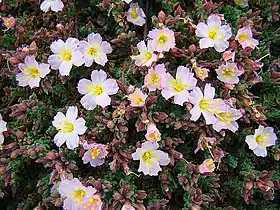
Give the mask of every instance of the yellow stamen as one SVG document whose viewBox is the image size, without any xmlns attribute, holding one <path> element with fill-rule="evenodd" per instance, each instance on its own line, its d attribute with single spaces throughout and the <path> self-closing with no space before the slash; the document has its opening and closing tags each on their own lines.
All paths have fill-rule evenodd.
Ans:
<svg viewBox="0 0 280 210">
<path fill-rule="evenodd" d="M 188 84 L 183 84 L 181 80 L 181 78 L 178 78 L 176 81 L 175 79 L 170 81 L 171 86 L 173 86 L 173 90 L 177 92 L 181 92 L 186 88 L 188 87 Z"/>
<path fill-rule="evenodd" d="M 230 80 L 230 78 L 236 76 L 235 71 L 235 69 L 233 68 L 229 69 L 231 68 L 226 68 L 228 69 L 225 69 L 222 71 L 222 75 L 228 80 Z"/>
<path fill-rule="evenodd" d="M 152 52 L 146 51 L 148 52 L 145 52 L 144 56 L 144 60 L 147 61 L 151 59 L 152 57 Z"/>
<path fill-rule="evenodd" d="M 90 154 L 91 154 L 92 159 L 94 159 L 100 155 L 101 151 L 98 149 L 92 149 Z"/>
<path fill-rule="evenodd" d="M 81 203 L 83 199 L 86 195 L 86 192 L 85 191 L 81 189 L 79 189 L 75 190 L 72 194 L 72 195 L 74 198 L 75 203 L 79 204 L 80 203 Z"/>
<path fill-rule="evenodd" d="M 92 94 L 96 96 L 100 96 L 104 91 L 103 87 L 100 85 L 87 85 L 86 87 L 88 91 L 92 93 Z"/>
<path fill-rule="evenodd" d="M 130 15 L 132 19 L 136 19 L 139 15 L 139 13 L 138 8 L 134 8 L 131 13 Z"/>
<path fill-rule="evenodd" d="M 155 86 L 157 86 L 158 85 L 160 80 L 160 76 L 156 73 L 152 73 L 152 75 L 150 77 L 150 82 Z"/>
<path fill-rule="evenodd" d="M 31 66 L 30 68 L 25 68 L 24 71 L 25 72 L 28 74 L 29 74 L 30 77 L 35 78 L 40 76 L 40 72 L 39 71 L 35 66 Z"/>
<path fill-rule="evenodd" d="M 153 152 L 147 151 L 143 153 L 142 158 L 146 164 L 147 164 L 149 168 L 152 168 L 153 160 L 154 157 L 152 156 L 154 156 Z"/>
<path fill-rule="evenodd" d="M 59 128 L 58 126 L 57 130 L 61 133 L 71 133 L 74 129 L 74 125 L 71 121 L 67 120 L 65 120 L 62 122 L 57 123 L 63 128 Z"/>
<path fill-rule="evenodd" d="M 209 31 L 208 36 L 210 39 L 215 40 L 219 38 L 219 27 L 217 26 L 215 26 Z"/>
<path fill-rule="evenodd" d="M 242 43 L 246 42 L 250 37 L 249 34 L 243 33 L 242 32 L 239 36 L 239 41 Z"/>
<path fill-rule="evenodd" d="M 158 40 L 159 44 L 163 45 L 164 44 L 168 41 L 168 37 L 163 33 L 161 33 L 161 34 L 158 38 Z"/>
<path fill-rule="evenodd" d="M 199 103 L 199 105 L 200 109 L 205 110 L 209 110 L 209 108 L 211 100 L 209 99 L 205 99 L 203 98 Z"/>
<path fill-rule="evenodd" d="M 64 61 L 70 61 L 72 58 L 72 52 L 70 50 L 66 49 L 62 49 L 62 51 L 60 53 L 60 57 L 58 58 L 60 58 Z"/>
</svg>

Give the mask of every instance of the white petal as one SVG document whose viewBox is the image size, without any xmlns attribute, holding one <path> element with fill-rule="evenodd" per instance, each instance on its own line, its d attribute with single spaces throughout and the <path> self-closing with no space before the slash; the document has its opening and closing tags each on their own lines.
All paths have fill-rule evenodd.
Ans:
<svg viewBox="0 0 280 210">
<path fill-rule="evenodd" d="M 54 118 L 53 122 L 52 120 L 52 125 L 55 127 L 57 127 L 59 122 L 63 121 L 67 118 L 66 117 L 62 112 L 58 112 Z"/>
<path fill-rule="evenodd" d="M 100 44 L 102 41 L 102 36 L 101 38 L 100 34 L 96 33 L 97 34 L 94 33 L 90 33 L 92 34 L 89 34 L 87 38 L 89 43 L 91 44 L 89 45 Z"/>
<path fill-rule="evenodd" d="M 60 66 L 62 62 L 62 60 L 58 59 L 58 55 L 55 54 L 50 56 L 49 55 L 48 62 L 51 66 L 51 68 L 55 70 L 59 69 Z"/>
<path fill-rule="evenodd" d="M 215 88 L 210 85 L 212 84 L 206 84 L 204 90 L 204 97 L 208 99 L 213 99 L 215 95 Z"/>
<path fill-rule="evenodd" d="M 141 158 L 142 152 L 140 152 L 144 150 L 140 148 L 138 148 L 135 150 L 137 151 L 131 154 L 134 161 L 135 160 L 140 160 Z"/>
<path fill-rule="evenodd" d="M 151 169 L 150 170 L 149 175 L 153 176 L 157 176 L 159 171 L 161 171 L 162 170 L 160 166 L 158 161 L 154 161 L 154 162 Z"/>
<path fill-rule="evenodd" d="M 71 51 L 76 49 L 79 43 L 79 40 L 75 38 L 70 37 L 70 38 L 67 39 L 65 44 L 67 49 L 71 50 Z"/>
<path fill-rule="evenodd" d="M 41 81 L 40 77 L 36 77 L 38 78 L 30 78 L 27 80 L 28 84 L 30 87 L 30 88 L 39 87 L 40 85 L 39 86 L 40 82 L 40 79 Z"/>
<path fill-rule="evenodd" d="M 67 148 L 73 150 L 78 147 L 79 143 L 79 138 L 77 134 L 75 133 L 71 133 L 73 134 L 70 134 L 67 138 L 66 142 Z"/>
<path fill-rule="evenodd" d="M 174 103 L 179 105 L 182 106 L 183 106 L 184 102 L 187 102 L 189 99 L 189 94 L 188 90 L 183 90 L 183 91 L 179 93 L 174 96 Z"/>
<path fill-rule="evenodd" d="M 254 154 L 257 156 L 266 157 L 267 155 L 267 151 L 265 147 L 259 146 L 257 148 L 253 150 Z"/>
<path fill-rule="evenodd" d="M 51 10 L 55 12 L 62 11 L 62 10 L 64 6 L 61 0 L 56 0 L 55 2 L 51 4 Z"/>
<path fill-rule="evenodd" d="M 250 136 L 246 136 L 246 138 L 245 142 L 248 144 L 249 148 L 249 149 L 254 150 L 258 147 L 258 144 L 255 139 L 253 135 L 248 135 Z"/>
<path fill-rule="evenodd" d="M 85 95 L 85 94 L 89 93 L 88 88 L 87 90 L 87 86 L 92 85 L 92 82 L 90 80 L 86 79 L 81 79 L 78 84 L 78 92 Z"/>
<path fill-rule="evenodd" d="M 208 111 L 202 110 L 202 113 L 203 115 L 207 125 L 208 125 L 216 123 L 217 119 L 212 113 Z"/>
<path fill-rule="evenodd" d="M 171 90 L 167 88 L 165 89 L 163 89 L 161 93 L 162 95 L 165 99 L 166 100 L 167 100 L 175 95 L 176 95 L 175 91 Z"/>
<path fill-rule="evenodd" d="M 142 172 L 145 174 L 143 175 L 148 175 L 149 174 L 149 170 L 148 166 L 145 162 L 144 160 L 140 159 L 140 164 L 138 170 L 138 172 Z"/>
<path fill-rule="evenodd" d="M 66 118 L 72 122 L 74 122 L 76 119 L 78 115 L 78 110 L 76 106 L 70 106 L 67 111 L 66 114 Z"/>
<path fill-rule="evenodd" d="M 104 64 L 106 64 L 108 60 L 106 54 L 102 52 L 100 53 L 96 56 L 94 57 L 94 61 L 98 64 L 104 66 L 106 65 Z"/>
<path fill-rule="evenodd" d="M 50 67 L 49 69 L 50 65 L 48 64 L 40 63 L 42 64 L 39 64 L 40 77 L 43 78 L 48 74 L 50 73 Z"/>
<path fill-rule="evenodd" d="M 86 132 L 87 128 L 85 125 L 86 121 L 82 118 L 78 118 L 75 122 L 75 133 L 76 133 L 80 135 L 82 135 Z"/>
<path fill-rule="evenodd" d="M 89 110 L 93 110 L 97 105 L 95 102 L 95 96 L 94 96 L 90 93 L 86 94 L 86 95 L 82 97 L 81 102 L 82 105 L 85 109 Z"/>
<path fill-rule="evenodd" d="M 190 120 L 195 121 L 196 121 L 200 118 L 201 114 L 201 111 L 198 104 L 194 106 L 190 111 L 191 116 Z"/>
<path fill-rule="evenodd" d="M 112 79 L 108 79 L 102 84 L 104 85 L 102 85 L 108 95 L 112 95 L 117 93 L 119 88 L 117 83 L 116 80 Z"/>
<path fill-rule="evenodd" d="M 72 61 L 75 66 L 80 66 L 85 63 L 84 62 L 83 54 L 79 51 L 75 51 L 73 52 Z"/>
<path fill-rule="evenodd" d="M 54 138 L 54 142 L 58 147 L 62 147 L 61 146 L 66 140 L 66 135 L 65 135 L 61 133 L 57 133 Z"/>
<path fill-rule="evenodd" d="M 16 75 L 16 79 L 19 83 L 18 84 L 19 86 L 24 87 L 28 85 L 28 80 L 26 78 L 24 73 L 20 73 Z"/>
<path fill-rule="evenodd" d="M 224 52 L 229 46 L 229 42 L 227 41 L 220 40 L 216 40 L 214 46 L 215 50 L 218 52 Z"/>
<path fill-rule="evenodd" d="M 170 160 L 167 153 L 163 152 L 164 151 L 156 150 L 158 151 L 154 151 L 154 154 L 158 161 L 160 165 L 164 165 L 164 166 L 169 164 L 170 162 Z"/>
<path fill-rule="evenodd" d="M 111 101 L 111 98 L 105 93 L 99 96 L 96 96 L 95 98 L 95 102 L 98 106 L 99 105 L 104 108 L 105 107 L 109 105 L 110 105 Z"/>
<path fill-rule="evenodd" d="M 147 150 L 152 150 L 150 151 L 156 150 L 159 146 L 157 142 L 153 142 L 153 143 L 149 141 L 147 141 L 142 144 L 142 148 L 146 149 Z"/>
<path fill-rule="evenodd" d="M 61 76 L 69 76 L 70 74 L 70 73 L 72 66 L 72 62 L 68 61 L 70 62 L 67 62 L 63 61 L 59 67 L 59 71 Z"/>
<path fill-rule="evenodd" d="M 201 22 L 197 25 L 197 28 L 195 32 L 196 36 L 201 37 L 201 38 L 204 37 L 208 37 L 208 33 L 209 31 L 208 27 L 205 23 Z"/>
<path fill-rule="evenodd" d="M 203 38 L 201 39 L 200 39 L 199 43 L 200 49 L 209 48 L 210 47 L 214 47 L 214 43 L 216 43 L 214 41 L 208 38 Z"/>
<path fill-rule="evenodd" d="M 94 70 L 93 72 L 92 70 L 91 79 L 93 83 L 98 85 L 99 83 L 99 85 L 103 83 L 106 79 L 107 78 L 107 74 L 102 70 Z"/>
<path fill-rule="evenodd" d="M 109 42 L 105 41 L 104 40 L 101 44 L 101 48 L 104 53 L 106 54 L 110 54 L 112 52 L 112 48 Z"/>
<path fill-rule="evenodd" d="M 53 53 L 59 54 L 61 50 L 65 45 L 65 43 L 60 39 L 56 41 L 55 41 L 51 44 L 50 48 Z"/>
<path fill-rule="evenodd" d="M 42 11 L 47 12 L 49 11 L 51 5 L 49 1 L 45 1 L 41 3 L 40 8 Z"/>
<path fill-rule="evenodd" d="M 189 99 L 192 104 L 198 104 L 203 97 L 203 94 L 200 88 L 199 87 L 195 87 L 190 94 L 190 98 Z"/>
<path fill-rule="evenodd" d="M 207 20 L 207 24 L 209 27 L 210 28 L 214 27 L 215 26 L 221 26 L 221 20 L 219 16 L 215 14 L 211 15 L 210 15 Z"/>
<path fill-rule="evenodd" d="M 0 135 L 0 145 L 4 143 L 4 136 L 1 132 Z"/>
</svg>

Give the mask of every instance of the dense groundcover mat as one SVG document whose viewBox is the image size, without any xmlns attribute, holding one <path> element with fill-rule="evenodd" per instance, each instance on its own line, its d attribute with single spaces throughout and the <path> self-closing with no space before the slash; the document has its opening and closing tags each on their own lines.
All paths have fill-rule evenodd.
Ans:
<svg viewBox="0 0 280 210">
<path fill-rule="evenodd" d="M 164 0 L 2 0 L 0 12 L 0 146 L 0 210 L 58 209 L 87 210 L 113 209 L 132 210 L 189 209 L 193 210 L 206 209 L 228 210 L 241 209 L 280 209 L 280 150 L 279 145 L 280 123 L 280 17 L 279 0 L 226 0 L 222 1 L 200 0 L 190 1 Z"/>
</svg>

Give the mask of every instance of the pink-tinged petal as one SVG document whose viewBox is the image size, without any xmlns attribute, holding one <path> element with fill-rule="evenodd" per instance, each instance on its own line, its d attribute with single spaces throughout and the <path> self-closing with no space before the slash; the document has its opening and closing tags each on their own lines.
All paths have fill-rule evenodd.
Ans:
<svg viewBox="0 0 280 210">
<path fill-rule="evenodd" d="M 204 37 L 208 37 L 208 33 L 209 31 L 208 27 L 205 23 L 201 22 L 197 25 L 197 27 L 195 32 L 196 36 L 197 36 L 201 38 Z"/>
<path fill-rule="evenodd" d="M 140 164 L 138 170 L 138 172 L 142 172 L 145 174 L 143 175 L 148 175 L 149 173 L 149 168 L 147 164 L 141 159 L 140 160 Z"/>
<path fill-rule="evenodd" d="M 200 118 L 201 114 L 201 109 L 200 111 L 199 105 L 195 105 L 190 111 L 191 116 L 190 120 L 195 121 L 196 121 Z"/>
<path fill-rule="evenodd" d="M 248 135 L 250 136 L 246 136 L 246 138 L 245 142 L 248 144 L 249 148 L 249 149 L 254 150 L 258 147 L 258 144 L 255 139 L 253 135 Z"/>
<path fill-rule="evenodd" d="M 56 0 L 55 2 L 51 4 L 51 10 L 55 12 L 62 11 L 64 6 L 63 2 L 60 0 Z"/>
<path fill-rule="evenodd" d="M 167 100 L 172 97 L 176 95 L 176 94 L 173 90 L 167 89 L 163 89 L 161 93 L 162 95 L 165 99 L 166 100 Z"/>
<path fill-rule="evenodd" d="M 158 171 L 159 172 L 162 170 L 160 166 L 158 161 L 154 161 L 153 166 L 152 164 L 152 168 L 150 168 L 149 173 L 149 175 L 153 176 L 157 176 L 158 175 Z"/>
<path fill-rule="evenodd" d="M 135 160 L 140 160 L 141 158 L 142 153 L 143 149 L 142 148 L 138 148 L 135 150 L 137 151 L 131 154 L 134 161 Z"/>
<path fill-rule="evenodd" d="M 73 192 L 73 190 L 74 190 L 72 185 L 70 184 L 70 180 L 64 179 L 66 180 L 62 180 L 59 185 L 59 193 L 64 197 L 65 197 Z"/>
<path fill-rule="evenodd" d="M 117 80 L 112 79 L 108 79 L 103 83 L 103 87 L 108 95 L 112 95 L 117 93 L 119 89 L 118 85 L 116 81 Z"/>
<path fill-rule="evenodd" d="M 162 151 L 158 150 L 157 150 L 153 152 L 155 153 L 154 154 L 156 158 L 160 165 L 166 166 L 167 165 L 170 163 L 170 157 L 169 159 L 168 154 Z"/>
<path fill-rule="evenodd" d="M 90 46 L 88 42 L 86 41 L 80 41 L 78 45 L 78 50 L 82 52 L 84 52 L 86 50 L 88 50 L 86 49 Z"/>
<path fill-rule="evenodd" d="M 94 60 L 93 57 L 85 53 L 83 59 L 84 57 L 85 66 L 88 67 L 92 66 Z"/>
<path fill-rule="evenodd" d="M 58 59 L 58 55 L 51 55 L 50 57 L 49 55 L 48 62 L 51 66 L 51 68 L 55 70 L 59 69 L 60 65 L 62 64 L 62 60 Z"/>
<path fill-rule="evenodd" d="M 231 38 L 232 34 L 231 27 L 228 25 L 224 25 L 220 27 L 221 32 L 223 36 L 223 38 L 227 40 Z"/>
<path fill-rule="evenodd" d="M 78 92 L 85 95 L 86 94 L 90 92 L 88 90 L 87 87 L 88 86 L 92 85 L 92 82 L 90 80 L 86 79 L 81 79 L 78 84 Z"/>
<path fill-rule="evenodd" d="M 218 52 L 224 52 L 229 46 L 229 42 L 225 40 L 224 41 L 222 40 L 216 40 L 214 46 L 215 50 Z"/>
<path fill-rule="evenodd" d="M 56 54 L 59 54 L 61 50 L 65 45 L 65 43 L 60 39 L 58 40 L 53 42 L 50 47 L 51 51 Z"/>
<path fill-rule="evenodd" d="M 40 6 L 40 9 L 45 12 L 48 12 L 50 10 L 51 2 L 47 1 L 43 1 Z"/>
<path fill-rule="evenodd" d="M 38 68 L 40 72 L 40 77 L 43 78 L 48 74 L 50 73 L 50 65 L 48 64 L 43 63 L 39 64 Z"/>
<path fill-rule="evenodd" d="M 101 44 L 101 50 L 106 54 L 110 54 L 112 52 L 112 48 L 109 42 L 105 41 L 104 40 Z"/>
<path fill-rule="evenodd" d="M 103 165 L 105 161 L 105 159 L 101 159 L 95 158 L 97 159 L 91 159 L 90 161 L 90 165 L 93 167 L 95 167 Z"/>
<path fill-rule="evenodd" d="M 226 124 L 226 123 L 220 120 L 219 120 L 214 124 L 213 125 L 213 129 L 218 132 L 219 132 L 223 129 L 225 128 Z"/>
<path fill-rule="evenodd" d="M 69 76 L 70 74 L 70 73 L 72 66 L 72 62 L 67 62 L 63 61 L 60 65 L 59 67 L 59 71 L 61 76 Z"/>
<path fill-rule="evenodd" d="M 73 52 L 72 61 L 75 66 L 80 66 L 85 63 L 84 62 L 83 54 L 79 51 L 75 51 Z"/>
<path fill-rule="evenodd" d="M 189 99 L 189 94 L 188 90 L 183 90 L 183 91 L 179 93 L 174 96 L 174 103 L 179 105 L 182 106 L 183 106 L 184 102 L 187 102 Z"/>
<path fill-rule="evenodd" d="M 29 78 L 27 82 L 29 83 L 27 84 L 31 87 L 29 88 L 39 87 L 40 85 L 39 86 L 41 78 L 39 77 L 36 78 Z"/>
<path fill-rule="evenodd" d="M 200 38 L 199 45 L 201 49 L 203 49 L 211 47 L 214 47 L 215 42 L 213 40 L 206 38 L 202 38 L 201 40 Z"/>
<path fill-rule="evenodd" d="M 203 115 L 207 125 L 208 125 L 216 123 L 217 119 L 212 113 L 208 111 L 202 110 L 202 113 Z"/>
<path fill-rule="evenodd" d="M 26 78 L 24 73 L 18 73 L 16 76 L 16 80 L 18 81 L 18 85 L 22 87 L 24 87 L 28 85 L 28 80 Z"/>
<path fill-rule="evenodd" d="M 213 99 L 215 95 L 215 88 L 211 86 L 212 85 L 207 83 L 205 86 L 204 91 L 204 98 L 211 99 Z"/>
<path fill-rule="evenodd" d="M 78 115 L 78 110 L 76 106 L 70 106 L 67 111 L 66 114 L 66 118 L 72 122 L 74 122 L 76 119 Z"/>
<path fill-rule="evenodd" d="M 147 49 L 145 42 L 146 41 L 142 41 L 138 43 L 137 46 L 137 47 L 140 53 L 141 52 L 148 50 Z M 150 42 L 151 44 L 151 41 Z"/>
<path fill-rule="evenodd" d="M 79 40 L 75 38 L 71 38 L 71 37 L 67 39 L 65 45 L 67 49 L 71 50 L 75 50 L 77 47 L 79 43 Z"/>
<path fill-rule="evenodd" d="M 105 107 L 109 105 L 110 105 L 111 101 L 111 99 L 107 94 L 103 94 L 99 96 L 96 96 L 95 101 L 96 104 L 99 105 L 104 108 Z"/>
<path fill-rule="evenodd" d="M 152 150 L 150 151 L 156 150 L 159 146 L 160 145 L 156 142 L 155 142 L 145 141 L 147 142 L 142 143 L 142 148 L 146 149 L 147 150 Z"/>
<path fill-rule="evenodd" d="M 215 14 L 211 15 L 210 15 L 207 20 L 207 24 L 209 27 L 210 28 L 214 27 L 215 26 L 221 26 L 221 20 L 219 16 Z"/>
<path fill-rule="evenodd" d="M 86 121 L 82 118 L 78 118 L 75 122 L 75 131 L 74 129 L 75 133 L 77 133 L 78 135 L 82 135 L 86 132 L 87 128 L 85 125 Z"/>
<path fill-rule="evenodd" d="M 94 96 L 90 93 L 86 94 L 86 95 L 82 97 L 81 102 L 82 105 L 85 109 L 89 110 L 93 110 L 97 105 L 95 102 L 95 96 Z"/>
<path fill-rule="evenodd" d="M 75 133 L 71 133 L 73 134 L 68 135 L 66 142 L 67 148 L 71 150 L 73 150 L 79 146 L 79 138 L 77 134 Z"/>
<path fill-rule="evenodd" d="M 24 71 L 25 68 L 29 68 L 23 63 L 19 63 L 18 66 L 18 68 L 22 71 Z"/>
<path fill-rule="evenodd" d="M 253 150 L 253 151 L 256 156 L 266 157 L 267 155 L 267 149 L 266 148 L 259 145 Z"/>
<path fill-rule="evenodd" d="M 104 64 L 106 64 L 108 60 L 106 54 L 102 52 L 100 53 L 96 56 L 94 57 L 94 61 L 98 64 L 104 66 L 106 65 Z"/>
<path fill-rule="evenodd" d="M 101 38 L 100 34 L 96 33 L 97 34 L 94 33 L 90 33 L 92 34 L 89 34 L 87 38 L 89 43 L 90 43 L 90 45 L 100 44 L 102 41 L 102 36 Z"/>
<path fill-rule="evenodd" d="M 35 56 L 33 55 L 31 56 L 26 56 L 24 62 L 28 68 L 32 67 L 33 66 L 38 65 L 37 61 L 35 60 Z"/>
<path fill-rule="evenodd" d="M 189 98 L 191 103 L 193 104 L 197 104 L 202 100 L 203 96 L 203 94 L 200 88 L 199 87 L 195 87 L 190 94 L 190 98 Z"/>
<path fill-rule="evenodd" d="M 99 85 L 103 84 L 107 77 L 107 74 L 102 70 L 94 70 L 93 72 L 92 70 L 91 78 L 92 82 L 97 85 Z"/>
<path fill-rule="evenodd" d="M 65 143 L 67 137 L 65 137 L 67 136 L 60 133 L 57 133 L 54 138 L 54 142 L 58 147 L 62 147 L 60 146 Z"/>
</svg>

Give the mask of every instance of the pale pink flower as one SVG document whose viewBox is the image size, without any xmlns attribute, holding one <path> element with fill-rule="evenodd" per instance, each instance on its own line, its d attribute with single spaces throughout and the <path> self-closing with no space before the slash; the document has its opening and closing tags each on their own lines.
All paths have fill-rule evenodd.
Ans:
<svg viewBox="0 0 280 210">
<path fill-rule="evenodd" d="M 83 55 L 78 49 L 79 40 L 75 38 L 68 38 L 65 42 L 60 39 L 56 41 L 53 42 L 50 47 L 52 52 L 54 53 L 53 55 L 49 56 L 48 61 L 48 62 L 51 66 L 51 68 L 55 70 L 59 70 L 60 75 L 63 76 L 67 76 L 69 75 L 73 65 L 77 66 L 81 66 L 84 62 Z"/>
<path fill-rule="evenodd" d="M 82 205 L 85 200 L 87 200 L 93 196 L 96 192 L 96 190 L 92 187 L 91 186 L 87 187 L 83 186 L 81 182 L 76 178 L 75 178 L 71 180 L 66 179 L 62 180 L 59 185 L 59 193 L 61 194 L 62 198 L 65 198 L 63 204 L 63 209 L 72 210 L 78 210 L 82 209 Z"/>
<path fill-rule="evenodd" d="M 138 171 L 139 172 L 143 172 L 145 176 L 146 175 L 157 176 L 158 172 L 162 170 L 160 166 L 161 165 L 165 166 L 169 164 L 170 160 L 167 153 L 157 150 L 159 146 L 157 142 L 151 143 L 153 142 L 147 141 L 143 143 L 141 148 L 137 148 L 135 153 L 132 154 L 133 160 L 140 160 L 140 165 Z"/>
<path fill-rule="evenodd" d="M 112 51 L 112 49 L 110 43 L 106 41 L 102 41 L 102 37 L 97 33 L 92 33 L 88 35 L 87 40 L 88 41 L 80 41 L 78 47 L 79 50 L 83 53 L 86 67 L 90 67 L 93 63 L 93 61 L 100 65 L 104 66 L 107 62 L 108 61 L 107 56 L 108 53 L 109 55 Z"/>
<path fill-rule="evenodd" d="M 50 9 L 55 12 L 62 11 L 62 10 L 64 6 L 63 2 L 61 1 L 63 0 L 45 0 L 41 3 L 40 8 L 41 10 L 45 12 L 48 12 Z"/>
<path fill-rule="evenodd" d="M 238 30 L 237 34 L 235 38 L 241 45 L 244 50 L 247 47 L 249 47 L 253 49 L 259 44 L 259 41 L 251 37 L 253 36 L 250 26 L 249 28 L 249 25 Z"/>
<path fill-rule="evenodd" d="M 215 88 L 210 86 L 212 85 L 210 84 L 206 84 L 204 90 L 204 96 L 203 94 L 199 87 L 195 87 L 191 93 L 190 94 L 190 102 L 195 106 L 190 110 L 190 114 L 192 115 L 190 119 L 194 121 L 196 121 L 200 118 L 201 114 L 204 116 L 207 125 L 215 123 L 217 119 L 214 114 L 217 113 L 224 111 L 226 107 L 226 104 L 220 99 L 214 99 L 215 93 Z"/>
<path fill-rule="evenodd" d="M 215 169 L 215 165 L 213 160 L 211 159 L 206 159 L 199 167 L 199 171 L 201 174 L 206 173 L 213 172 Z"/>
<path fill-rule="evenodd" d="M 203 150 L 204 150 L 204 147 L 209 148 L 217 142 L 216 138 L 212 137 L 209 137 L 201 136 L 198 141 L 197 146 L 197 147 L 194 152 L 195 153 L 197 153 L 200 149 Z"/>
<path fill-rule="evenodd" d="M 156 89 L 161 90 L 166 86 L 166 79 L 167 75 L 165 65 L 163 64 L 159 64 L 154 67 L 150 68 L 147 75 L 145 77 L 144 82 L 145 86 L 150 90 L 148 91 L 155 91 Z"/>
<path fill-rule="evenodd" d="M 126 203 L 125 201 L 125 203 L 121 209 L 122 210 L 135 210 L 135 209 L 128 200 Z"/>
<path fill-rule="evenodd" d="M 129 22 L 133 23 L 135 25 L 142 26 L 144 25 L 146 20 L 145 21 L 146 16 L 143 10 L 139 7 L 138 3 L 131 3 L 130 5 L 130 9 L 128 10 L 126 14 L 127 20 Z"/>
<path fill-rule="evenodd" d="M 82 146 L 88 151 L 86 152 L 85 152 L 82 159 L 84 164 L 90 163 L 91 166 L 94 167 L 102 165 L 105 161 L 105 159 L 108 153 L 106 149 L 106 145 L 93 143 L 94 144 L 88 144 L 86 143 Z"/>
<path fill-rule="evenodd" d="M 145 94 L 138 88 L 136 88 L 134 92 L 128 96 L 128 100 L 129 99 L 131 103 L 130 105 L 134 107 L 141 107 L 145 105 L 146 97 L 147 99 L 147 94 Z"/>
<path fill-rule="evenodd" d="M 172 97 L 174 96 L 174 103 L 183 106 L 184 102 L 187 102 L 189 99 L 189 90 L 192 90 L 196 85 L 197 81 L 198 80 L 194 78 L 194 74 L 190 72 L 188 68 L 183 66 L 179 66 L 177 69 L 176 78 L 175 80 L 172 75 L 169 73 L 166 74 L 166 86 L 162 91 L 162 96 L 167 100 Z"/>
<path fill-rule="evenodd" d="M 225 51 L 222 56 L 224 57 L 222 58 L 226 61 L 230 60 L 231 59 L 233 63 L 235 59 L 235 52 L 229 51 Z"/>
<path fill-rule="evenodd" d="M 140 54 L 135 56 L 131 56 L 132 59 L 135 60 L 135 65 L 140 66 L 147 66 L 147 67 L 151 66 L 152 63 L 157 61 L 158 58 L 156 54 L 153 53 L 153 50 L 151 46 L 151 41 L 150 39 L 147 43 L 147 47 L 144 41 L 142 41 L 137 44 L 137 48 L 138 48 Z"/>
<path fill-rule="evenodd" d="M 205 68 L 204 68 L 199 67 L 195 69 L 196 77 L 197 77 L 201 80 L 204 81 L 208 76 L 209 69 Z"/>
<path fill-rule="evenodd" d="M 4 137 L 3 132 L 7 131 L 7 127 L 6 126 L 7 124 L 4 120 L 3 122 L 2 116 L 0 113 L 0 145 L 4 143 Z"/>
<path fill-rule="evenodd" d="M 243 73 L 243 71 L 239 70 L 236 64 L 234 63 L 228 63 L 221 65 L 217 70 L 216 68 L 216 73 L 218 74 L 217 78 L 221 81 L 228 84 L 235 84 L 239 82 L 239 80 L 238 76 L 242 75 Z"/>
<path fill-rule="evenodd" d="M 238 129 L 239 127 L 236 121 L 238 119 L 242 117 L 242 115 L 240 111 L 236 109 L 230 108 L 228 108 L 225 112 L 217 113 L 216 115 L 217 119 L 216 123 L 213 124 L 213 129 L 217 131 L 218 132 L 223 129 L 227 129 L 230 130 L 235 133 Z"/>
<path fill-rule="evenodd" d="M 8 29 L 13 28 L 15 27 L 16 23 L 16 19 L 13 17 L 3 17 L 2 20 L 3 18 L 3 23 Z"/>
<path fill-rule="evenodd" d="M 195 32 L 197 36 L 201 38 L 199 42 L 200 47 L 201 49 L 205 48 L 214 47 L 216 51 L 221 52 L 225 51 L 229 46 L 229 42 L 227 41 L 232 35 L 231 29 L 229 25 L 222 25 L 222 23 L 219 15 L 213 14 L 208 17 L 207 24 L 203 22 L 199 23 Z"/>
<path fill-rule="evenodd" d="M 119 88 L 115 79 L 107 79 L 107 74 L 102 70 L 93 70 L 91 74 L 91 80 L 85 79 L 81 79 L 78 84 L 78 92 L 84 95 L 81 100 L 81 103 L 85 109 L 89 110 L 93 110 L 97 105 L 99 105 L 103 108 L 111 104 L 111 99 L 108 95 L 113 95 L 117 93 Z"/>
<path fill-rule="evenodd" d="M 39 63 L 35 60 L 35 56 L 33 55 L 31 56 L 26 56 L 24 62 L 25 63 L 20 63 L 19 62 L 18 67 L 21 72 L 16 75 L 16 80 L 18 81 L 18 85 L 23 87 L 28 86 L 30 86 L 30 88 L 39 87 L 39 84 L 41 80 L 41 78 L 44 78 L 48 73 L 49 75 L 50 69 L 49 70 L 50 65 L 48 64 L 43 63 Z"/>
<path fill-rule="evenodd" d="M 171 30 L 167 28 L 162 28 L 164 29 L 155 29 L 149 32 L 148 36 L 151 40 L 152 38 L 152 47 L 153 51 L 162 52 L 168 52 L 170 49 L 175 47 L 175 39 L 174 32 Z"/>
<path fill-rule="evenodd" d="M 265 157 L 267 156 L 267 152 L 266 147 L 272 146 L 276 144 L 277 137 L 275 133 L 274 134 L 274 129 L 271 127 L 265 127 L 261 125 L 259 125 L 259 128 L 255 130 L 255 131 L 254 135 L 250 135 L 246 136 L 246 138 L 245 142 L 248 144 L 249 148 L 249 149 L 253 150 L 254 154 L 258 156 Z"/>
<path fill-rule="evenodd" d="M 161 139 L 161 134 L 157 128 L 155 124 L 151 123 L 153 124 L 149 124 L 147 130 L 147 132 L 145 136 L 148 141 L 153 142 L 160 141 Z"/>
<path fill-rule="evenodd" d="M 102 208 L 103 202 L 101 200 L 100 196 L 96 194 L 92 196 L 92 197 L 84 199 L 84 201 L 82 203 L 82 208 L 80 209 L 85 210 L 101 210 Z"/>
<path fill-rule="evenodd" d="M 73 106 L 72 106 L 70 107 L 69 107 L 65 116 L 62 112 L 58 112 L 53 121 L 52 120 L 52 125 L 55 127 L 58 132 L 55 136 L 54 139 L 55 144 L 59 147 L 66 142 L 67 148 L 72 150 L 78 147 L 79 143 L 79 135 L 83 135 L 87 129 L 85 125 L 86 121 L 82 118 L 78 118 L 77 120 L 78 115 L 78 111 L 77 107 Z"/>
</svg>

